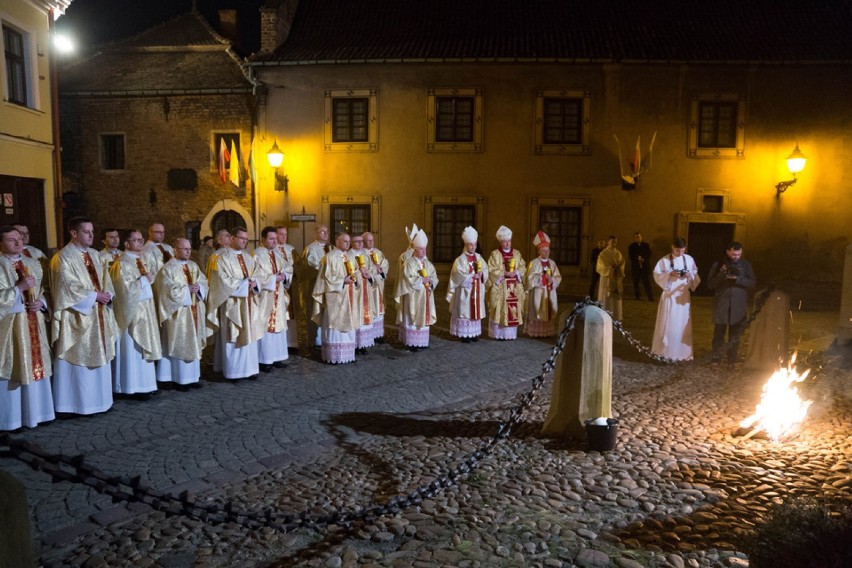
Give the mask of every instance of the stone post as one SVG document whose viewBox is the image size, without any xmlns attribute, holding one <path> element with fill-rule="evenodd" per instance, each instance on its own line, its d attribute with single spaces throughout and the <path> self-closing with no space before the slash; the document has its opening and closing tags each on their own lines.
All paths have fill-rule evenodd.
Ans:
<svg viewBox="0 0 852 568">
<path fill-rule="evenodd" d="M 749 341 L 749 345 L 744 367 L 750 369 L 757 369 L 776 370 L 785 365 L 787 361 L 790 329 L 790 297 L 787 293 L 775 290 L 770 292 L 762 308 L 753 324 Z"/>
<path fill-rule="evenodd" d="M 843 347 L 852 339 L 852 244 L 846 246 L 844 267 L 841 292 L 841 304 L 839 316 L 839 326 L 837 334 L 837 342 L 838 346 Z"/>
<path fill-rule="evenodd" d="M 594 306 L 587 306 L 576 322 L 575 329 L 567 339 L 564 350 L 557 360 L 554 374 L 551 404 L 541 434 L 546 437 L 585 439 L 585 420 L 600 417 L 611 417 L 612 361 L 612 318 L 603 310 Z"/>
<path fill-rule="evenodd" d="M 0 469 L 0 568 L 22 568 L 35 566 L 32 551 L 28 512 L 28 506 L 24 486 L 10 474 Z"/>
</svg>

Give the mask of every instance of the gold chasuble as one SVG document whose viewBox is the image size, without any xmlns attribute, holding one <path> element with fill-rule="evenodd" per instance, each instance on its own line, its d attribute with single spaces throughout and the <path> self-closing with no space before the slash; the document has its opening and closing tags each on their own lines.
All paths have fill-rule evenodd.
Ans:
<svg viewBox="0 0 852 568">
<path fill-rule="evenodd" d="M 427 258 L 419 259 L 412 255 L 405 262 L 396 289 L 395 299 L 399 307 L 397 317 L 397 324 L 403 323 L 403 312 L 409 317 L 407 323 L 419 327 L 429 326 L 437 322 L 434 294 L 438 281 L 434 265 Z M 429 285 L 423 285 L 421 279 L 425 276 L 430 279 Z"/>
<path fill-rule="evenodd" d="M 16 303 L 16 284 L 22 277 L 31 276 L 35 278 L 37 283 L 33 288 L 20 293 L 22 302 L 44 300 L 44 292 L 42 288 L 43 271 L 39 261 L 22 255 L 19 260 L 14 261 L 8 256 L 0 254 L 0 378 L 25 385 L 50 377 L 53 373 L 44 314 L 40 311 L 36 312 L 20 311 L 16 313 L 10 313 Z"/>
<path fill-rule="evenodd" d="M 149 240 L 145 245 L 142 255 L 146 266 L 151 274 L 157 274 L 164 264 L 174 256 L 174 250 L 170 245 L 163 243 L 155 243 Z"/>
<path fill-rule="evenodd" d="M 262 316 L 257 295 L 250 294 L 246 297 L 233 297 L 232 295 L 247 278 L 254 277 L 255 263 L 250 254 L 243 250 L 241 255 L 233 249 L 219 249 L 216 262 L 208 277 L 210 286 L 207 307 L 207 318 L 208 326 L 213 334 L 221 327 L 226 326 L 226 341 L 240 347 L 244 347 L 260 339 L 264 333 L 266 321 Z"/>
<path fill-rule="evenodd" d="M 117 248 L 115 252 L 106 249 L 102 249 L 99 253 L 102 262 L 106 267 L 108 271 L 111 267 L 113 262 L 117 260 L 120 256 L 122 251 L 118 250 Z"/>
<path fill-rule="evenodd" d="M 141 257 L 124 251 L 111 267 L 110 273 L 116 293 L 113 304 L 120 335 L 127 331 L 137 345 L 141 348 L 143 357 L 146 361 L 155 361 L 162 358 L 162 350 L 155 304 L 153 297 L 142 300 L 143 286 L 146 290 L 150 285 L 147 281 L 148 269 Z M 146 282 L 140 281 L 144 277 Z"/>
<path fill-rule="evenodd" d="M 255 274 L 261 290 L 259 303 L 261 316 L 267 321 L 266 332 L 273 333 L 279 333 L 287 330 L 288 310 L 290 299 L 284 280 L 275 284 L 276 274 L 283 272 L 286 266 L 286 262 L 280 249 L 270 250 L 264 247 L 259 247 L 254 251 L 255 269 Z M 292 265 L 290 265 L 291 272 L 287 275 L 288 281 L 292 278 Z"/>
<path fill-rule="evenodd" d="M 312 318 L 315 323 L 345 333 L 355 330 L 361 325 L 359 297 L 357 289 L 363 285 L 359 271 L 345 252 L 335 249 L 326 254 L 321 263 L 318 276 L 315 283 L 312 296 L 315 302 Z M 348 274 L 356 276 L 356 282 L 344 284 L 344 280 Z M 325 320 L 322 319 L 325 311 Z"/>
<path fill-rule="evenodd" d="M 94 368 L 104 366 L 115 357 L 115 347 L 118 331 L 112 307 L 96 303 L 86 315 L 73 308 L 95 291 L 103 291 L 115 295 L 113 284 L 97 251 L 91 248 L 81 249 L 73 244 L 68 244 L 51 259 L 51 288 L 54 300 L 52 308 L 51 337 L 54 356 L 74 365 Z"/>
<path fill-rule="evenodd" d="M 538 320 L 549 321 L 557 316 L 558 307 L 556 290 L 561 282 L 562 278 L 557 265 L 552 259 L 544 260 L 537 257 L 531 261 L 526 277 L 526 285 L 528 308 L 527 314 L 532 318 L 534 313 Z M 548 284 L 548 275 L 552 283 Z"/>
<path fill-rule="evenodd" d="M 208 288 L 207 278 L 196 263 L 192 261 L 183 261 L 173 258 L 163 265 L 154 282 L 154 293 L 156 298 L 158 319 L 162 327 L 164 342 L 163 348 L 165 356 L 185 361 L 200 360 L 202 356 L 202 351 L 211 333 L 207 327 L 205 303 L 196 296 L 191 298 L 191 304 L 187 306 L 185 302 L 191 284 L 199 284 L 203 290 Z"/>
<path fill-rule="evenodd" d="M 490 254 L 487 265 L 489 276 L 487 284 L 488 290 L 488 307 L 489 319 L 505 327 L 513 327 L 523 324 L 523 310 L 525 295 L 523 281 L 526 270 L 526 265 L 520 253 L 515 248 L 506 254 L 498 248 Z M 517 271 L 520 279 L 514 277 L 504 278 L 504 273 L 512 270 Z"/>
<path fill-rule="evenodd" d="M 371 299 L 371 306 L 373 310 L 373 319 L 384 316 L 385 312 L 385 299 L 384 294 L 385 282 L 388 274 L 389 262 L 381 250 L 374 248 L 372 249 L 365 249 L 369 259 L 370 272 L 374 281 L 374 285 L 369 288 Z"/>
<path fill-rule="evenodd" d="M 446 297 L 451 313 L 455 310 L 454 316 L 468 320 L 481 320 L 485 317 L 484 300 L 485 285 L 480 278 L 473 276 L 485 267 L 485 259 L 477 253 L 469 254 L 463 252 L 454 262 L 451 270 Z"/>
</svg>

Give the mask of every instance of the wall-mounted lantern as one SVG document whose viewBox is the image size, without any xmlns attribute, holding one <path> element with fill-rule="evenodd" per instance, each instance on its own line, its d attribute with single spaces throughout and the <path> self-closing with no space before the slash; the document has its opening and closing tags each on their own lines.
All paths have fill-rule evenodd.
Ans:
<svg viewBox="0 0 852 568">
<path fill-rule="evenodd" d="M 279 191 L 288 192 L 289 186 L 289 178 L 285 175 L 280 175 L 278 171 L 283 162 L 284 157 L 284 153 L 277 145 L 277 139 L 274 143 L 272 148 L 267 152 L 267 156 L 270 166 L 275 169 L 274 177 L 275 175 L 275 191 Z"/>
<path fill-rule="evenodd" d="M 786 160 L 788 169 L 793 176 L 793 180 L 781 181 L 776 184 L 776 199 L 780 198 L 780 195 L 797 182 L 796 175 L 802 171 L 805 167 L 807 158 L 799 149 L 798 143 L 797 142 L 795 148 Z"/>
</svg>

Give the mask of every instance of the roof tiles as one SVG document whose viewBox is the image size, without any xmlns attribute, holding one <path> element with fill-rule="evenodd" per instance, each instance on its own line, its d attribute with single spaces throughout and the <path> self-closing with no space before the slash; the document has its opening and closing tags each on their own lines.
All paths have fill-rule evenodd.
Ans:
<svg viewBox="0 0 852 568">
<path fill-rule="evenodd" d="M 852 61 L 852 2 L 841 0 L 816 0 L 806 3 L 778 2 L 774 0 L 644 0 L 624 1 L 535 0 L 313 0 L 300 2 L 289 38 L 272 54 L 258 59 L 270 63 L 436 58 L 440 59 L 485 58 L 629 61 Z"/>
</svg>

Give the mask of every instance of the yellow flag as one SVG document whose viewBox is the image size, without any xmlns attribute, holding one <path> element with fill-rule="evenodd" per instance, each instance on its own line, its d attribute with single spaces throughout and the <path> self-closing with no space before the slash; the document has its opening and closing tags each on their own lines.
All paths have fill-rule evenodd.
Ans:
<svg viewBox="0 0 852 568">
<path fill-rule="evenodd" d="M 240 187 L 240 160 L 234 140 L 231 141 L 230 158 L 229 179 L 235 186 Z"/>
</svg>

